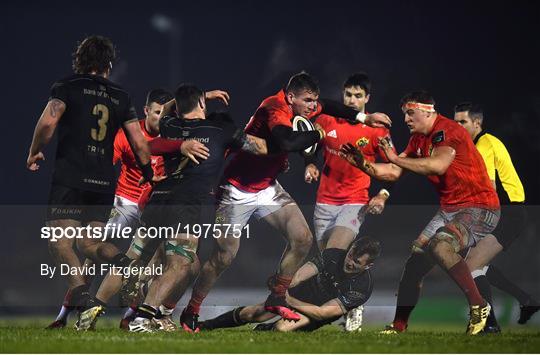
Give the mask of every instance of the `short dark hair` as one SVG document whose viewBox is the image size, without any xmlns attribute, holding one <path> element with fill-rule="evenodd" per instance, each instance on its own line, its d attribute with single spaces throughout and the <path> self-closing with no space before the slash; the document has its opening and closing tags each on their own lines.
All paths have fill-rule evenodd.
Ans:
<svg viewBox="0 0 540 355">
<path fill-rule="evenodd" d="M 435 101 L 429 92 L 422 90 L 418 91 L 415 91 L 408 93 L 402 97 L 400 103 L 400 107 L 409 102 L 413 102 L 427 104 L 435 105 Z"/>
<path fill-rule="evenodd" d="M 350 88 L 348 87 L 359 86 L 365 91 L 366 95 L 369 95 L 371 91 L 371 81 L 367 73 L 363 72 L 358 72 L 349 76 L 345 81 L 343 85 L 343 89 Z"/>
<path fill-rule="evenodd" d="M 156 89 L 154 89 L 148 92 L 146 100 L 146 106 L 148 106 L 153 102 L 157 103 L 161 105 L 162 105 L 169 101 L 173 99 L 173 95 L 168 91 L 164 89 L 160 88 Z"/>
<path fill-rule="evenodd" d="M 351 247 L 353 250 L 352 255 L 356 258 L 361 256 L 364 254 L 369 254 L 369 261 L 373 261 L 380 256 L 381 252 L 381 247 L 380 242 L 368 236 L 355 239 Z"/>
<path fill-rule="evenodd" d="M 314 78 L 311 75 L 304 71 L 296 74 L 291 77 L 285 89 L 285 93 L 292 92 L 295 94 L 297 94 L 302 91 L 306 91 L 314 93 L 318 95 L 320 91 L 318 84 Z"/>
<path fill-rule="evenodd" d="M 95 71 L 99 74 L 105 73 L 109 69 L 116 56 L 114 45 L 110 39 L 102 36 L 93 35 L 86 38 L 83 41 L 79 42 L 75 51 L 72 55 L 73 59 L 72 66 L 75 73 L 84 74 Z"/>
<path fill-rule="evenodd" d="M 204 92 L 193 84 L 183 83 L 178 86 L 174 94 L 176 102 L 178 113 L 180 115 L 188 113 L 192 111 L 196 108 L 199 103 L 199 100 L 204 96 Z"/>
<path fill-rule="evenodd" d="M 484 115 L 482 106 L 481 105 L 470 102 L 462 102 L 457 104 L 454 108 L 454 112 L 456 113 L 461 112 L 468 112 L 468 114 L 471 119 L 471 120 L 478 121 L 481 125 L 483 121 L 483 115 Z"/>
</svg>

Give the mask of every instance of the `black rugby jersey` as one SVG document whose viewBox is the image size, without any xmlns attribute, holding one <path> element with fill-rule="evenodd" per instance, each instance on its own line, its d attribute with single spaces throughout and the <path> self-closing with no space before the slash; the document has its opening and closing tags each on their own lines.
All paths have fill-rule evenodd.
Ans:
<svg viewBox="0 0 540 355">
<path fill-rule="evenodd" d="M 116 84 L 100 76 L 85 74 L 76 74 L 53 83 L 49 100 L 58 99 L 65 103 L 66 109 L 58 124 L 58 143 L 53 178 L 53 183 L 89 191 L 115 193 L 116 179 L 113 164 L 113 143 L 117 130 L 124 123 L 138 118 L 128 93 Z"/>
<path fill-rule="evenodd" d="M 321 258 L 315 258 L 311 261 L 317 266 L 319 273 L 295 286 L 289 290 L 291 296 L 295 297 L 302 301 L 310 303 L 319 306 L 335 298 L 339 299 L 347 311 L 355 308 L 367 302 L 372 293 L 373 287 L 373 279 L 369 269 L 359 274 L 350 275 L 345 273 L 341 264 L 340 273 L 336 280 L 332 280 L 323 270 L 322 266 L 323 264 Z"/>
<path fill-rule="evenodd" d="M 153 191 L 164 190 L 173 190 L 180 189 L 185 190 L 188 184 L 191 193 L 199 193 L 204 194 L 210 192 L 217 181 L 225 160 L 225 154 L 228 149 L 237 149 L 241 148 L 245 139 L 245 133 L 235 125 L 231 118 L 227 114 L 219 113 L 212 113 L 205 119 L 187 119 L 170 116 L 163 117 L 160 121 L 160 134 L 162 138 L 190 140 L 194 139 L 204 144 L 209 150 L 210 157 L 206 160 L 198 159 L 200 164 L 196 164 L 186 157 L 180 154 L 167 154 L 163 155 L 164 160 L 166 179 L 155 186 Z"/>
</svg>

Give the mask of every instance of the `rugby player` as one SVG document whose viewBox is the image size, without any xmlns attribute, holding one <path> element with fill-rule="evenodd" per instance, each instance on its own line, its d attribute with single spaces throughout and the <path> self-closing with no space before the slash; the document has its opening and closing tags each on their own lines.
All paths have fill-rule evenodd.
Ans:
<svg viewBox="0 0 540 355">
<path fill-rule="evenodd" d="M 409 315 L 417 302 L 423 278 L 436 263 L 447 272 L 465 294 L 470 306 L 470 317 L 466 332 L 470 335 L 476 335 L 484 329 L 491 307 L 480 294 L 474 282 L 467 264 L 458 253 L 464 249 L 478 243 L 492 232 L 496 226 L 500 215 L 499 201 L 490 181 L 483 160 L 466 131 L 457 123 L 437 113 L 434 106 L 435 102 L 428 92 L 418 91 L 405 95 L 400 102 L 405 117 L 405 121 L 412 135 L 405 151 L 398 156 L 385 139 L 380 142 L 390 163 L 382 164 L 372 163 L 364 159 L 361 152 L 352 145 L 343 147 L 342 151 L 348 161 L 373 177 L 379 179 L 395 181 L 407 170 L 426 176 L 435 187 L 440 197 L 440 209 L 420 235 L 413 243 L 413 250 L 405 265 L 398 291 L 397 307 L 394 321 L 384 333 L 395 333 L 404 331 L 407 327 Z"/>
<path fill-rule="evenodd" d="M 370 176 L 352 166 L 339 156 L 340 147 L 347 143 L 351 143 L 361 150 L 366 158 L 371 161 L 375 161 L 376 156 L 384 160 L 387 158 L 378 146 L 379 138 L 390 138 L 388 130 L 384 128 L 373 128 L 357 122 L 353 123 L 322 114 L 316 117 L 316 121 L 327 133 L 317 147 L 324 150 L 324 162 L 321 179 L 318 189 L 313 219 L 316 240 L 327 271 L 332 274 L 338 263 L 341 250 L 346 250 L 358 232 L 366 213 L 381 214 L 390 195 L 388 189 L 382 189 L 375 197 L 369 198 Z M 350 75 L 344 83 L 342 94 L 344 104 L 361 112 L 365 112 L 365 106 L 369 102 L 371 91 L 371 81 L 366 73 L 361 72 Z M 308 184 L 319 179 L 320 173 L 316 165 L 316 155 L 306 156 L 305 180 Z M 346 330 L 352 331 L 360 327 L 361 311 L 361 306 L 347 314 L 345 326 Z"/>
<path fill-rule="evenodd" d="M 489 177 L 494 187 L 496 187 L 496 177 L 500 180 L 505 194 L 499 193 L 499 201 L 509 201 L 501 205 L 501 213 L 503 217 L 499 223 L 493 234 L 497 237 L 498 243 L 490 246 L 496 250 L 507 250 L 523 231 L 527 223 L 526 211 L 524 207 L 525 199 L 524 188 L 512 162 L 510 154 L 503 143 L 496 137 L 483 130 L 484 115 L 483 110 L 479 105 L 468 102 L 464 102 L 455 106 L 454 120 L 463 126 L 473 140 L 485 163 Z M 507 278 L 501 271 L 492 264 L 479 270 L 471 268 L 476 285 L 486 300 L 491 303 L 491 292 L 489 283 L 511 295 L 520 302 L 520 314 L 518 324 L 525 324 L 540 308 L 540 302 L 536 301 L 533 297 Z M 499 333 L 500 329 L 492 308 L 484 332 L 491 333 Z"/>
<path fill-rule="evenodd" d="M 81 42 L 73 55 L 73 67 L 75 74 L 53 83 L 49 100 L 36 126 L 27 161 L 27 168 L 32 171 L 38 171 L 40 160 L 44 160 L 43 150 L 58 127 L 58 143 L 47 214 L 47 226 L 65 229 L 86 226 L 94 228 L 103 228 L 108 219 L 114 199 L 115 181 L 113 165 L 113 140 L 119 127 L 123 127 L 143 175 L 149 182 L 153 177 L 148 145 L 144 137 L 129 95 L 125 90 L 108 79 L 115 56 L 115 47 L 109 39 L 101 36 L 89 36 Z M 77 247 L 85 256 L 95 261 L 105 261 L 120 266 L 128 266 L 132 262 L 112 244 L 107 242 L 103 243 L 84 232 L 83 239 L 77 239 Z M 81 263 L 73 249 L 74 238 L 61 238 L 55 241 L 49 240 L 49 249 L 56 264 L 66 264 L 72 267 L 80 267 Z M 88 285 L 82 274 L 66 276 L 71 297 L 69 306 L 79 307 L 85 303 Z"/>
<path fill-rule="evenodd" d="M 198 159 L 204 160 L 208 158 L 209 149 L 196 139 L 186 141 L 182 139 L 172 142 L 164 138 L 156 138 L 163 130 L 161 123 L 161 117 L 169 113 L 175 101 L 169 93 L 161 102 L 152 116 L 152 136 L 149 140 L 151 151 L 154 155 L 166 153 L 173 154 L 175 160 L 182 159 L 182 167 L 190 160 L 195 164 L 199 164 Z M 111 297 L 119 291 L 122 281 L 117 275 L 109 274 L 102 284 L 95 297 L 90 298 L 81 314 L 78 324 L 78 330 L 84 330 L 93 329 L 98 318 L 104 311 L 107 303 Z M 137 232 L 128 252 L 129 257 L 133 258 L 137 267 L 143 266 L 148 260 L 142 264 L 137 262 L 141 253 L 144 252 L 151 257 L 160 248 L 147 251 L 140 247 L 145 243 L 141 239 L 141 234 Z M 160 308 L 161 314 L 159 325 L 166 330 L 175 330 L 176 327 L 170 317 L 175 307 L 175 303 L 166 302 Z M 204 93 L 204 97 L 211 99 L 220 99 L 228 104 L 228 94 L 220 90 L 214 90 Z M 134 314 L 133 305 L 126 313 L 121 322 L 121 328 L 127 329 L 128 324 Z M 142 209 L 146 202 L 141 202 L 147 192 L 141 189 L 138 194 L 137 208 Z M 160 174 L 167 173 L 162 157 L 155 156 L 160 163 Z M 129 299 L 129 303 L 133 302 L 138 292 L 132 293 L 127 292 L 127 294 L 123 294 L 124 298 Z M 141 185 L 140 174 L 137 176 L 132 176 L 131 183 L 137 186 Z M 157 183 L 167 178 L 166 174 L 153 181 Z M 136 220 L 139 221 L 139 213 Z"/>
<path fill-rule="evenodd" d="M 289 305 L 299 313 L 301 319 L 296 322 L 287 321 L 282 319 L 272 323 L 259 325 L 255 330 L 300 331 L 313 331 L 336 320 L 347 312 L 364 304 L 370 298 L 373 288 L 373 279 L 369 269 L 373 266 L 374 261 L 380 254 L 380 242 L 367 237 L 355 239 L 348 249 L 335 249 L 339 254 L 338 268 L 336 276 L 330 276 L 324 267 L 324 262 L 320 256 L 314 258 L 305 264 L 298 270 L 293 279 L 286 295 Z M 266 311 L 263 303 L 261 304 L 236 308 L 213 319 L 207 320 L 200 324 L 201 330 L 209 330 L 239 326 L 249 323 L 264 322 L 274 318 L 275 314 Z"/>
<path fill-rule="evenodd" d="M 198 164 L 190 163 L 186 157 L 180 157 L 177 150 L 164 154 L 164 161 L 166 178 L 156 184 L 141 217 L 141 221 L 146 229 L 153 227 L 172 227 L 173 232 L 164 240 L 142 238 L 138 240 L 144 245 L 132 244 L 129 254 L 139 258 L 144 263 L 147 256 L 153 254 L 155 245 L 164 242 L 166 254 L 166 267 L 164 273 L 153 281 L 146 296 L 145 303 L 138 308 L 137 316 L 129 325 L 131 331 L 152 331 L 159 307 L 164 301 L 178 300 L 198 272 L 199 264 L 196 252 L 200 233 L 195 226 L 201 226 L 201 213 L 204 205 L 214 206 L 209 200 L 214 181 L 222 166 L 225 151 L 229 149 L 241 149 L 257 154 L 267 154 L 267 147 L 264 140 L 243 133 L 226 114 L 213 114 L 206 118 L 206 105 L 204 92 L 192 85 L 184 84 L 179 86 L 175 93 L 175 98 L 164 105 L 160 122 L 160 134 L 163 139 L 184 141 L 181 145 L 194 141 L 204 142 L 208 149 L 207 159 Z M 97 318 L 103 311 L 103 305 L 99 304 L 88 310 L 89 316 L 85 322 L 85 327 L 92 328 Z M 170 116 L 174 105 L 180 117 Z"/>
<path fill-rule="evenodd" d="M 335 102 L 319 99 L 319 88 L 314 79 L 307 73 L 301 72 L 291 77 L 286 87 L 276 94 L 265 99 L 258 108 L 245 128 L 246 133 L 266 140 L 269 145 L 278 147 L 278 154 L 266 156 L 256 156 L 242 152 L 235 155 L 225 169 L 223 181 L 220 187 L 216 221 L 221 224 L 236 226 L 241 229 L 245 226 L 251 216 L 264 220 L 277 231 L 284 235 L 288 243 L 283 254 L 277 273 L 268 280 L 270 294 L 265 303 L 266 310 L 289 320 L 298 320 L 300 316 L 288 308 L 285 295 L 293 276 L 303 263 L 311 247 L 312 236 L 306 221 L 297 205 L 276 179 L 279 174 L 288 169 L 288 153 L 306 149 L 324 137 L 325 131 L 319 125 L 315 131 L 301 132 L 293 131 L 291 120 L 297 115 L 306 118 L 310 118 L 320 113 L 326 113 L 336 117 L 343 117 L 354 121 L 358 119 L 369 125 L 381 127 L 392 123 L 386 115 L 378 113 L 367 115 Z M 229 267 L 237 254 L 241 238 L 233 238 L 230 234 L 216 240 L 216 244 L 210 259 L 205 262 L 193 288 L 191 298 L 183 313 L 184 327 L 196 327 L 198 315 L 202 303 L 223 271 Z"/>
<path fill-rule="evenodd" d="M 138 206 L 138 201 L 143 189 L 139 184 L 142 175 L 128 141 L 125 132 L 121 129 L 117 133 L 113 145 L 114 149 L 113 164 L 121 162 L 121 168 L 117 183 L 114 200 L 114 206 L 107 224 L 118 228 L 130 227 L 133 232 L 138 228 L 140 213 Z M 139 121 L 144 137 L 149 140 L 159 135 L 159 117 L 164 103 L 172 100 L 172 94 L 162 89 L 156 89 L 150 91 L 147 95 L 146 103 L 144 107 L 145 118 Z M 121 284 L 121 276 L 108 274 L 102 283 L 95 297 L 106 303 L 118 290 Z M 73 309 L 70 305 L 70 291 L 68 290 L 65 296 L 63 305 L 56 319 L 48 328 L 60 328 L 66 326 L 68 315 Z M 160 156 L 153 156 L 150 160 L 155 173 L 159 170 L 158 164 L 162 162 Z M 85 265 L 90 266 L 93 262 L 87 258 Z"/>
</svg>

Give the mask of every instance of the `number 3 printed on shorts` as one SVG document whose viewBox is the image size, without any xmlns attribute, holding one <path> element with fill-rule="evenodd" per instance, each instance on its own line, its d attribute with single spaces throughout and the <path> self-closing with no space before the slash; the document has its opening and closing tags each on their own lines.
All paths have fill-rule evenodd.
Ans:
<svg viewBox="0 0 540 355">
<path fill-rule="evenodd" d="M 92 128 L 90 132 L 92 139 L 99 142 L 104 140 L 106 136 L 107 130 L 107 123 L 109 119 L 109 111 L 108 107 L 102 104 L 96 104 L 92 110 L 92 114 L 98 117 L 98 121 L 97 122 L 99 127 L 98 129 Z"/>
</svg>

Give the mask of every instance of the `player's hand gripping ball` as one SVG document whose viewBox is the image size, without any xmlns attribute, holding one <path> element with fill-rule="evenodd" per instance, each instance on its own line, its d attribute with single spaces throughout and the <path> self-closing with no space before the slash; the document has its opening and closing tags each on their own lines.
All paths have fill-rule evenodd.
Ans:
<svg viewBox="0 0 540 355">
<path fill-rule="evenodd" d="M 301 116 L 295 116 L 292 121 L 292 125 L 293 131 L 312 131 L 316 130 L 315 127 L 311 121 Z M 317 143 L 316 143 L 311 146 L 307 148 L 303 151 L 303 154 L 309 156 L 314 154 L 317 148 Z"/>
</svg>

